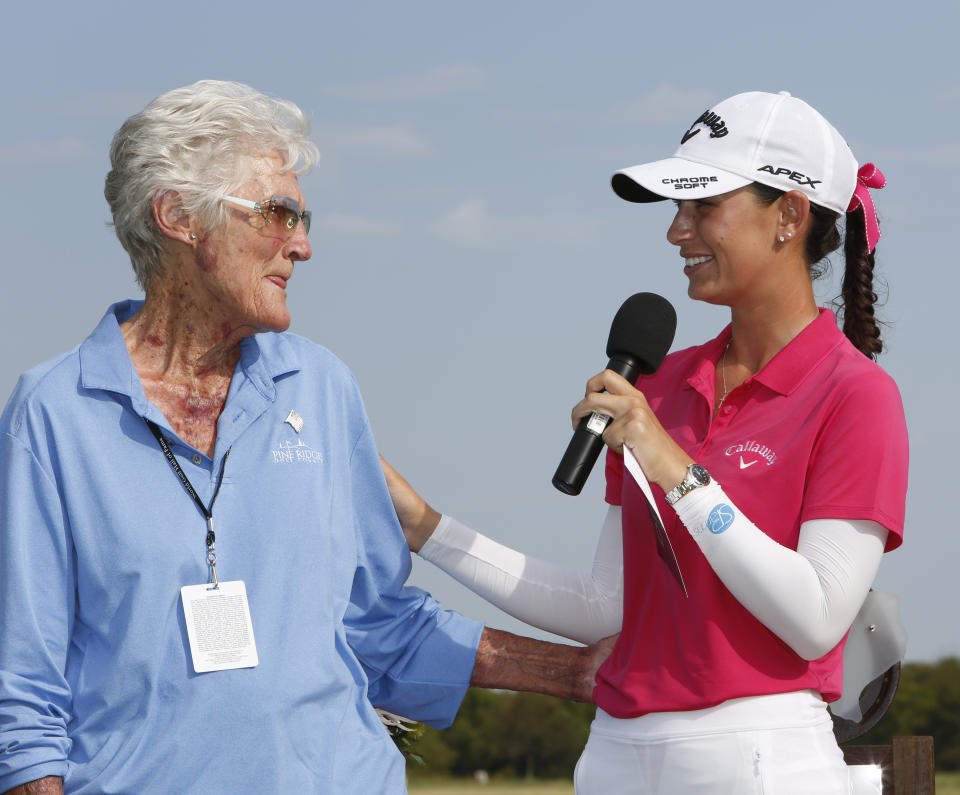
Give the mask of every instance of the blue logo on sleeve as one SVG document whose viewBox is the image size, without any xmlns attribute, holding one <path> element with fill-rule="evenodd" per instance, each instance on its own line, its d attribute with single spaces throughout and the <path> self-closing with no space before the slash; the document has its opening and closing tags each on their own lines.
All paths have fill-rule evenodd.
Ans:
<svg viewBox="0 0 960 795">
<path fill-rule="evenodd" d="M 730 527 L 734 521 L 735 517 L 735 513 L 731 506 L 722 503 L 716 505 L 711 511 L 707 520 L 707 526 L 711 533 L 716 534 L 722 533 Z"/>
</svg>

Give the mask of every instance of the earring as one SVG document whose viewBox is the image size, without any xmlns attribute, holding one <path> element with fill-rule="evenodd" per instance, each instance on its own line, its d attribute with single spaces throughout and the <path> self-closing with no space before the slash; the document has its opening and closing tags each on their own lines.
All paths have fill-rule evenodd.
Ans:
<svg viewBox="0 0 960 795">
<path fill-rule="evenodd" d="M 197 239 L 197 235 L 194 233 L 190 233 L 189 237 L 190 237 L 191 240 L 195 240 Z"/>
<path fill-rule="evenodd" d="M 788 232 L 786 236 L 788 239 L 792 239 L 793 235 L 793 233 L 792 232 Z"/>
<path fill-rule="evenodd" d="M 784 243 L 785 241 L 785 237 L 782 235 L 779 236 L 779 241 L 780 243 Z"/>
</svg>

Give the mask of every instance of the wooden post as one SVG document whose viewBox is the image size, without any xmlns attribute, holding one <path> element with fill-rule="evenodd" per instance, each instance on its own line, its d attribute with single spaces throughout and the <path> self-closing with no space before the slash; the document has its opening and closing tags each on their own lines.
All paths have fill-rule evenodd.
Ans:
<svg viewBox="0 0 960 795">
<path fill-rule="evenodd" d="M 845 762 L 849 765 L 862 765 L 871 764 L 880 765 L 882 769 L 883 795 L 934 795 L 935 790 L 933 737 L 928 736 L 894 737 L 892 745 L 882 746 L 876 745 L 842 746 Z"/>
<path fill-rule="evenodd" d="M 894 791 L 898 795 L 932 795 L 935 791 L 934 758 L 933 738 L 929 736 L 894 737 L 893 744 Z"/>
</svg>

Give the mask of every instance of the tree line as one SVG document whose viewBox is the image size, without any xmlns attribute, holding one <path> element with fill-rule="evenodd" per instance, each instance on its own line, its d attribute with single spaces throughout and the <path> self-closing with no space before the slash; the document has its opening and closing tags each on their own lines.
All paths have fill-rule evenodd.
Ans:
<svg viewBox="0 0 960 795">
<path fill-rule="evenodd" d="M 437 776 L 471 777 L 479 769 L 492 776 L 524 778 L 572 778 L 574 768 L 586 741 L 595 708 L 591 705 L 573 703 L 535 694 L 470 689 L 467 694 L 457 718 L 451 727 L 442 731 L 419 727 L 412 745 L 413 753 L 423 759 L 424 765 L 408 762 L 410 778 Z M 899 687 L 890 709 L 870 732 L 850 742 L 854 744 L 889 744 L 896 735 L 931 735 L 934 739 L 936 770 L 941 771 L 960 771 L 960 658 L 947 658 L 935 663 L 907 663 L 902 666 Z"/>
<path fill-rule="evenodd" d="M 900 682 L 891 707 L 872 730 L 851 742 L 858 744 L 889 744 L 894 736 L 927 735 L 934 737 L 935 766 L 938 771 L 960 771 L 960 658 L 950 657 L 935 663 L 907 663 L 902 666 Z"/>
</svg>

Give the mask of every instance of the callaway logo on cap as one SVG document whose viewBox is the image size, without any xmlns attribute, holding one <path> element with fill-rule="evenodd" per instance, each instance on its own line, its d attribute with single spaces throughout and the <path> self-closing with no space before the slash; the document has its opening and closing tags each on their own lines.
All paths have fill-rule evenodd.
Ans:
<svg viewBox="0 0 960 795">
<path fill-rule="evenodd" d="M 684 199 L 714 196 L 757 182 L 785 191 L 797 190 L 807 195 L 812 202 L 839 213 L 845 213 L 857 183 L 857 163 L 844 139 L 828 121 L 808 104 L 787 93 L 746 92 L 727 99 L 700 115 L 682 135 L 679 147 L 671 158 L 630 167 L 617 172 L 612 179 L 613 190 L 622 198 L 636 202 L 660 201 L 667 198 Z"/>
</svg>

